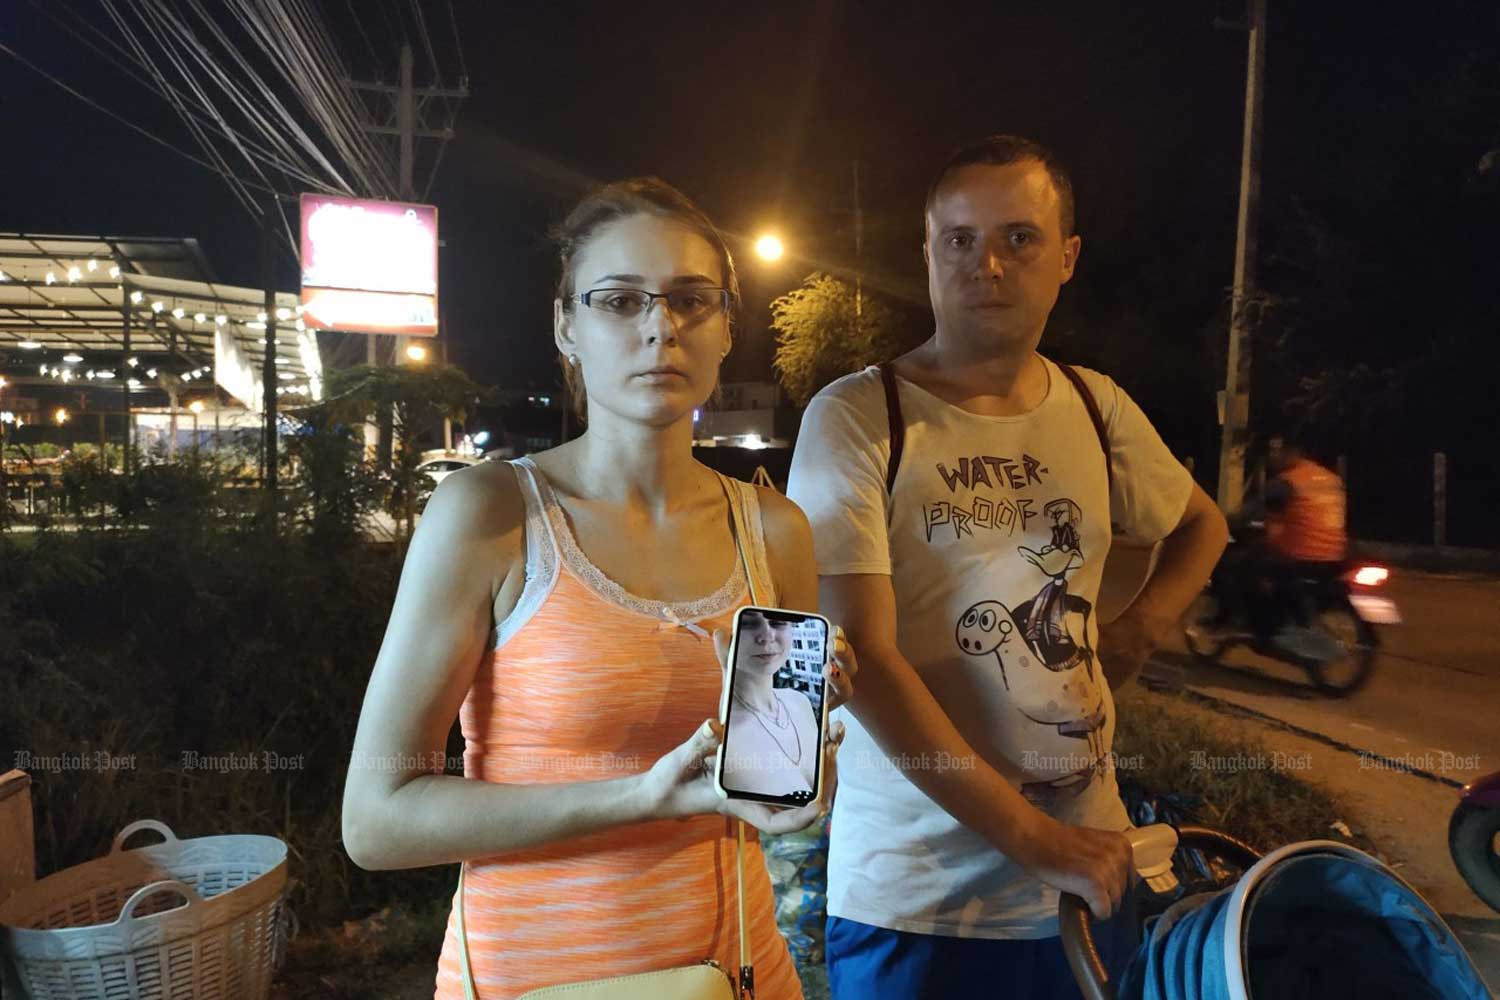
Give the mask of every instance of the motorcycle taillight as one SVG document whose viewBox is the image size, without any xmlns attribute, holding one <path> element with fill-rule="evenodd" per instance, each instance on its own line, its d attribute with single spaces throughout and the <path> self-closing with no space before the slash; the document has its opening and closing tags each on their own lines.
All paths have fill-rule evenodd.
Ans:
<svg viewBox="0 0 1500 1000">
<path fill-rule="evenodd" d="M 1369 587 L 1379 586 L 1387 581 L 1390 575 L 1389 570 L 1385 567 L 1373 565 L 1364 565 L 1356 569 L 1352 576 L 1353 582 L 1358 585 Z"/>
</svg>

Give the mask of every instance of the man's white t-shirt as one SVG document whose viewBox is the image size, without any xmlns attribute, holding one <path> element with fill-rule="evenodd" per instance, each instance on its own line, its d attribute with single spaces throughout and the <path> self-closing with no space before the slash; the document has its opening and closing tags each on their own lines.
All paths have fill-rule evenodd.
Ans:
<svg viewBox="0 0 1500 1000">
<path fill-rule="evenodd" d="M 999 417 L 971 414 L 898 377 L 906 437 L 893 492 L 885 492 L 891 440 L 883 385 L 876 367 L 841 378 L 811 400 L 799 433 L 787 493 L 810 518 L 819 574 L 890 574 L 896 602 L 898 646 L 974 750 L 1059 821 L 1105 829 L 1129 828 L 1113 771 L 1114 704 L 1096 656 L 1098 622 L 1093 612 L 1113 523 L 1130 536 L 1156 542 L 1176 527 L 1186 507 L 1193 481 L 1134 403 L 1111 379 L 1079 368 L 1099 407 L 1110 443 L 1114 482 L 1111 494 L 1103 451 L 1082 398 L 1055 364 L 1044 360 L 1050 381 L 1045 399 L 1025 416 Z M 975 938 L 1042 938 L 1056 935 L 1057 896 L 928 798 L 904 774 L 907 769 L 973 766 L 973 762 L 892 758 L 883 752 L 854 716 L 839 709 L 848 731 L 839 756 L 839 785 L 831 826 L 828 913 L 894 930 Z"/>
</svg>

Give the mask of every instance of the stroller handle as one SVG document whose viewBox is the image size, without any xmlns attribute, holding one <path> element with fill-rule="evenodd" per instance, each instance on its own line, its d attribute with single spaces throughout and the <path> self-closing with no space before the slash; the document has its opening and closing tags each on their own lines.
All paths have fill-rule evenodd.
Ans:
<svg viewBox="0 0 1500 1000">
<path fill-rule="evenodd" d="M 1082 897 L 1064 892 L 1059 901 L 1059 932 L 1064 953 L 1085 1000 L 1114 1000 L 1114 989 L 1092 937 L 1090 908 Z M 1260 854 L 1251 846 L 1227 833 L 1196 825 L 1177 826 L 1179 848 L 1200 850 L 1247 869 L 1260 859 Z"/>
</svg>

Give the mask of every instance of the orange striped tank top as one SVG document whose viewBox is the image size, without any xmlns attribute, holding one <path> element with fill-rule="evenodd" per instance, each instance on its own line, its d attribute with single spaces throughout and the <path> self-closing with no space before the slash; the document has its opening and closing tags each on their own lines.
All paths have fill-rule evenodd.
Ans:
<svg viewBox="0 0 1500 1000">
<path fill-rule="evenodd" d="M 558 502 L 536 464 L 524 458 L 513 463 L 526 505 L 527 582 L 515 608 L 500 626 L 460 711 L 466 778 L 512 784 L 592 781 L 644 772 L 717 712 L 722 678 L 711 638 L 749 598 L 741 564 L 715 593 L 696 601 L 672 604 L 638 599 L 608 578 L 582 554 Z M 628 825 L 472 863 L 466 879 L 465 918 L 475 987 L 481 1000 L 499 1000 L 551 985 L 692 965 L 711 958 L 732 974 L 739 966 L 733 822 L 717 815 Z M 745 908 L 760 1000 L 799 1000 L 802 992 L 784 940 L 777 930 L 768 870 L 753 829 L 746 828 Z M 754 487 L 725 479 L 734 521 L 762 602 L 775 601 Z M 436 977 L 435 1000 L 463 1000 L 456 926 L 451 913 Z"/>
</svg>

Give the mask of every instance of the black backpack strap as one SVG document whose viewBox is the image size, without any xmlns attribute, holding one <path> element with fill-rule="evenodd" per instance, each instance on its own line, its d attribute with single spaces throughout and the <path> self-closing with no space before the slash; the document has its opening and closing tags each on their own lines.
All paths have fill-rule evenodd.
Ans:
<svg viewBox="0 0 1500 1000">
<path fill-rule="evenodd" d="M 892 492 L 904 445 L 905 424 L 900 405 L 898 389 L 892 364 L 888 362 L 878 365 L 884 389 L 887 407 L 890 437 L 890 454 L 886 479 L 886 487 L 888 495 Z"/>
<path fill-rule="evenodd" d="M 1084 404 L 1094 428 L 1105 459 L 1107 479 L 1111 494 L 1113 493 L 1113 474 L 1110 444 L 1100 409 L 1094 396 L 1076 369 L 1071 365 L 1059 363 L 1058 366 L 1078 392 Z"/>
<path fill-rule="evenodd" d="M 1110 458 L 1110 435 L 1104 428 L 1104 415 L 1100 411 L 1100 404 L 1076 368 L 1067 363 L 1057 365 L 1083 398 L 1083 407 L 1089 411 L 1089 420 L 1094 426 L 1094 431 L 1100 439 L 1100 446 L 1104 451 L 1104 474 L 1109 480 L 1111 494 L 1115 493 L 1115 465 Z"/>
</svg>

